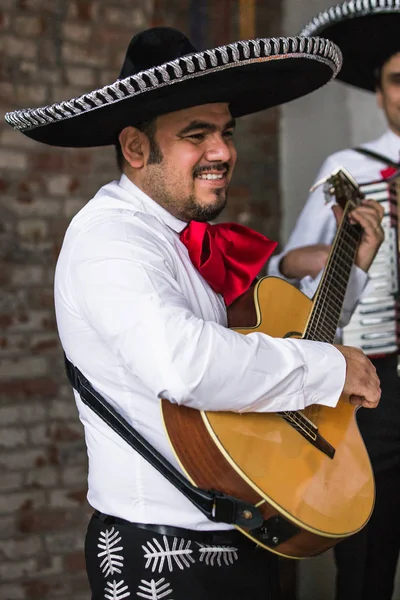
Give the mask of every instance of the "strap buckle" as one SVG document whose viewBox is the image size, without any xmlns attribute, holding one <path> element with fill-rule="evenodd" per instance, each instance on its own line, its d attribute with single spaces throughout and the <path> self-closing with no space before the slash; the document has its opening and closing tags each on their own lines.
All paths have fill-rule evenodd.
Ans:
<svg viewBox="0 0 400 600">
<path fill-rule="evenodd" d="M 210 490 L 214 497 L 214 503 L 211 518 L 213 521 L 229 523 L 248 529 L 260 528 L 264 521 L 264 519 L 260 510 L 254 505 L 214 490 Z"/>
</svg>

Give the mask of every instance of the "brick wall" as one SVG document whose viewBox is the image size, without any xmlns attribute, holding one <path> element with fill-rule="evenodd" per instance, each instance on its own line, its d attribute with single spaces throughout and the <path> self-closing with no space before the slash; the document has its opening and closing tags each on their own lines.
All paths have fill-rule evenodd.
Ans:
<svg viewBox="0 0 400 600">
<path fill-rule="evenodd" d="M 53 307 L 52 286 L 55 262 L 68 222 L 101 185 L 116 176 L 113 151 L 109 149 L 91 150 L 54 149 L 34 142 L 15 132 L 1 120 L 0 125 L 0 412 L 0 599 L 5 600 L 87 600 L 88 592 L 82 552 L 84 533 L 90 511 L 86 501 L 86 458 L 82 428 L 78 420 L 72 395 L 63 373 L 61 352 L 56 331 Z M 220 0 L 216 2 L 177 0 L 2 0 L 0 7 L 0 113 L 20 107 L 36 106 L 68 98 L 113 81 L 117 76 L 127 44 L 134 32 L 154 24 L 170 24 L 194 34 L 204 46 L 234 41 L 240 34 L 239 0 Z M 238 149 L 241 156 L 232 186 L 230 204 L 223 218 L 241 221 L 276 237 L 279 221 L 277 178 L 277 144 L 278 112 L 272 110 L 242 120 L 238 129 Z M 260 1 L 256 7 L 256 35 L 279 35 L 280 2 L 271 3 L 272 9 Z M 202 29 L 196 28 L 193 10 L 203 9 Z"/>
</svg>

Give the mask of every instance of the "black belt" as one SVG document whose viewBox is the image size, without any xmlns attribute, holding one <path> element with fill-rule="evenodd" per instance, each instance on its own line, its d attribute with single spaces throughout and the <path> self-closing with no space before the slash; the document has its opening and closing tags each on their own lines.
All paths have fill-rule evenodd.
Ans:
<svg viewBox="0 0 400 600">
<path fill-rule="evenodd" d="M 220 530 L 216 531 L 210 530 L 192 530 L 178 527 L 154 524 L 148 524 L 132 522 L 121 518 L 105 514 L 95 510 L 94 516 L 107 525 L 123 525 L 138 529 L 142 529 L 162 535 L 178 537 L 186 539 L 214 545 L 223 544 L 235 544 L 256 546 L 255 542 L 251 540 L 237 530 Z"/>
</svg>

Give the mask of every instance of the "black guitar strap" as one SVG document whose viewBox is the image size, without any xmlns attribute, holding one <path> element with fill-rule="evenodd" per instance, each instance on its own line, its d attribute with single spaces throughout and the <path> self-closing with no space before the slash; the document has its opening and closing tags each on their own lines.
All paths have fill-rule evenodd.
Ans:
<svg viewBox="0 0 400 600">
<path fill-rule="evenodd" d="M 194 486 L 125 420 L 92 386 L 80 371 L 67 358 L 64 354 L 67 377 L 72 387 L 77 391 L 85 405 L 89 407 L 136 451 L 182 493 L 211 521 L 228 523 L 251 529 L 259 528 L 264 520 L 258 508 L 251 504 L 242 501 L 238 499 L 214 490 L 205 491 Z"/>
<path fill-rule="evenodd" d="M 395 168 L 400 170 L 400 163 L 393 160 L 385 156 L 375 152 L 362 147 L 357 147 L 353 148 L 353 150 L 359 153 L 364 155 Z"/>
</svg>

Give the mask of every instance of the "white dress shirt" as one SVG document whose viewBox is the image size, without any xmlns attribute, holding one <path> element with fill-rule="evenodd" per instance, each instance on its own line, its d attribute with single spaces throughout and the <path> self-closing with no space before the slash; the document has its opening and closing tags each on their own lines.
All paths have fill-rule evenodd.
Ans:
<svg viewBox="0 0 400 600">
<path fill-rule="evenodd" d="M 281 253 L 273 256 L 268 263 L 268 274 L 284 278 L 279 269 L 279 264 L 283 256 L 295 248 L 321 243 L 326 244 L 332 243 L 337 229 L 336 221 L 331 208 L 331 203 L 326 205 L 323 192 L 323 187 L 319 186 L 310 195 L 300 215 L 285 247 Z M 381 178 L 380 171 L 388 166 L 386 164 L 361 154 L 351 149 L 345 149 L 331 155 L 326 159 L 317 175 L 315 183 L 329 175 L 339 167 L 345 167 L 359 184 Z M 348 323 L 359 299 L 364 295 L 372 291 L 372 282 L 368 283 L 368 277 L 366 273 L 354 266 L 351 274 L 342 312 L 340 324 L 342 327 Z M 395 161 L 399 161 L 400 145 L 400 137 L 389 130 L 377 140 L 361 145 L 365 148 L 387 157 Z M 317 289 L 322 272 L 314 279 L 308 276 L 299 281 L 289 280 L 292 284 L 298 284 L 301 290 L 311 298 Z"/>
<path fill-rule="evenodd" d="M 96 195 L 73 219 L 67 231 L 56 269 L 55 288 L 56 315 L 62 345 L 69 359 L 79 368 L 92 384 L 129 422 L 175 466 L 179 468 L 164 431 L 160 408 L 160 398 L 197 409 L 264 412 L 299 409 L 313 403 L 335 406 L 345 380 L 345 359 L 332 345 L 304 340 L 275 339 L 258 332 L 245 336 L 227 328 L 226 308 L 220 295 L 216 294 L 193 266 L 178 234 L 187 224 L 178 220 L 147 196 L 123 175 L 120 181 L 114 181 L 100 189 Z M 210 521 L 85 405 L 75 392 L 75 397 L 85 432 L 89 461 L 89 503 L 97 510 L 136 522 L 164 524 L 197 529 L 223 529 L 224 525 Z"/>
</svg>

